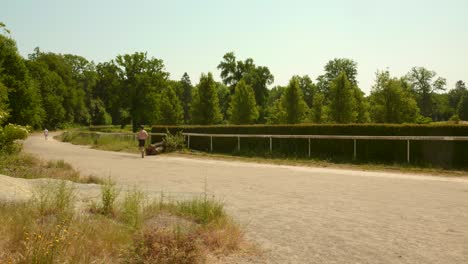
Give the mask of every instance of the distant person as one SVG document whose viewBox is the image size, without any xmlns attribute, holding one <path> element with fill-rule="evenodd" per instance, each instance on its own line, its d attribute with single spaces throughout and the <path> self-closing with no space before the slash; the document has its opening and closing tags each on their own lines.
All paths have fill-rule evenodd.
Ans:
<svg viewBox="0 0 468 264">
<path fill-rule="evenodd" d="M 144 130 L 144 126 L 142 125 L 140 126 L 140 130 L 137 134 L 137 136 L 139 144 L 139 150 L 141 151 L 141 155 L 143 159 L 144 158 L 145 144 L 148 137 L 148 133 Z"/>
<path fill-rule="evenodd" d="M 48 140 L 48 136 L 49 132 L 47 128 L 45 128 L 44 133 L 45 140 Z"/>
</svg>

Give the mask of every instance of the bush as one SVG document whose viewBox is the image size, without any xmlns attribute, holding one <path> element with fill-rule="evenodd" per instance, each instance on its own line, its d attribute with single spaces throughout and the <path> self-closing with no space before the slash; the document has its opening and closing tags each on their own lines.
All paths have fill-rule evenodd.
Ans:
<svg viewBox="0 0 468 264">
<path fill-rule="evenodd" d="M 152 132 L 161 133 L 167 130 L 172 134 L 182 131 L 189 133 L 227 134 L 254 134 L 277 135 L 347 135 L 392 136 L 468 136 L 468 125 L 444 124 L 425 125 L 367 124 L 328 124 L 324 125 L 312 124 L 300 124 L 298 125 L 261 125 L 239 126 L 154 126 Z M 237 149 L 237 138 L 213 138 L 213 152 L 253 156 L 291 158 L 308 158 L 308 139 L 273 139 L 273 153 L 269 154 L 269 138 L 241 138 L 240 143 L 241 147 L 240 153 Z M 411 141 L 411 162 L 415 164 L 448 167 L 466 167 L 468 163 L 468 141 Z M 357 140 L 357 162 L 406 163 L 406 141 L 370 140 Z M 337 162 L 352 161 L 353 157 L 353 140 L 312 139 L 311 144 L 311 158 L 325 159 Z M 210 137 L 190 137 L 190 148 L 201 151 L 210 151 Z M 158 136 L 154 136 L 152 140 L 157 140 Z"/>
<path fill-rule="evenodd" d="M 0 127 L 0 151 L 2 152 L 9 153 L 13 153 L 17 152 L 21 149 L 20 146 L 16 145 L 14 141 L 19 140 L 25 139 L 28 135 L 28 131 L 26 127 L 10 124 L 9 124 L 4 127 Z"/>
<path fill-rule="evenodd" d="M 173 134 L 168 130 L 166 130 L 166 135 L 163 139 L 163 140 L 165 144 L 166 152 L 170 152 L 183 149 L 185 146 L 185 138 L 182 133 L 182 131 L 178 131 L 174 134 Z"/>
</svg>

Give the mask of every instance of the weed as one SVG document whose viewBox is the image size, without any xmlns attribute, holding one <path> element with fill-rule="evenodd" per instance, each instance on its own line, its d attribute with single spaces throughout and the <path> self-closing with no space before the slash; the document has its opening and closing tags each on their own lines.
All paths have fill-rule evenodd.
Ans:
<svg viewBox="0 0 468 264">
<path fill-rule="evenodd" d="M 122 203 L 121 213 L 121 217 L 124 222 L 129 226 L 134 229 L 140 228 L 143 220 L 143 213 L 142 215 L 143 208 L 143 204 L 145 197 L 144 193 L 135 189 L 134 190 L 127 192 Z"/>
</svg>

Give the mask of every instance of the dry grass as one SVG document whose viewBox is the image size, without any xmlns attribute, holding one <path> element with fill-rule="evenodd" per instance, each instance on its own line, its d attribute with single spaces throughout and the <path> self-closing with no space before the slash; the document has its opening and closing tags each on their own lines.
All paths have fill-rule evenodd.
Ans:
<svg viewBox="0 0 468 264">
<path fill-rule="evenodd" d="M 30 179 L 43 178 L 49 178 L 63 180 L 67 180 L 80 183 L 95 183 L 99 184 L 103 182 L 101 179 L 95 176 L 83 176 L 70 165 L 62 160 L 54 161 L 44 161 L 34 157 L 34 156 L 22 152 L 8 155 L 4 154 L 0 154 L 0 174 L 4 174 L 13 177 Z"/>
<path fill-rule="evenodd" d="M 387 172 L 412 173 L 420 173 L 438 176 L 455 177 L 468 177 L 468 171 L 464 170 L 451 170 L 440 168 L 422 167 L 409 164 L 393 164 L 359 163 L 337 163 L 324 160 L 314 159 L 296 159 L 253 157 L 236 156 L 227 154 L 210 153 L 194 151 L 179 151 L 179 152 L 167 154 L 170 155 L 191 158 L 205 158 L 228 161 L 236 161 L 257 163 L 264 164 L 285 165 L 294 166 L 317 167 L 326 167 L 342 169 L 347 169 L 365 171 L 380 171 Z"/>
<path fill-rule="evenodd" d="M 221 202 L 207 198 L 182 201 L 160 200 L 149 202 L 144 194 L 137 190 L 128 191 L 121 200 L 113 201 L 112 213 L 104 214 L 102 210 L 77 213 L 75 209 L 74 189 L 64 181 L 46 183 L 37 187 L 31 200 L 23 203 L 0 203 L 0 213 L 2 220 L 0 227 L 0 263 L 205 263 L 207 256 L 223 256 L 237 251 L 243 241 L 243 234 L 240 228 L 224 211 Z M 109 182 L 103 188 L 102 197 L 106 196 L 106 188 L 112 191 L 116 186 Z M 114 192 L 116 198 L 120 192 Z M 107 198 L 102 198 L 104 204 Z M 219 210 L 218 214 L 213 212 Z"/>
<path fill-rule="evenodd" d="M 77 145 L 88 145 L 95 149 L 105 150 L 110 151 L 125 152 L 132 153 L 139 153 L 138 144 L 132 135 L 100 135 L 90 132 L 68 131 L 54 137 L 56 139 L 64 142 L 68 142 Z"/>
</svg>

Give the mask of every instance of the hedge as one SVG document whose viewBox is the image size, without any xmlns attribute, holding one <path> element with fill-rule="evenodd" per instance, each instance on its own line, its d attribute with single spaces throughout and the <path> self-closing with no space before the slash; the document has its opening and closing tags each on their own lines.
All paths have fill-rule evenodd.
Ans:
<svg viewBox="0 0 468 264">
<path fill-rule="evenodd" d="M 299 125 L 266 125 L 232 126 L 221 125 L 209 126 L 153 126 L 152 132 L 159 133 L 169 131 L 173 133 L 180 131 L 191 133 L 226 134 L 315 135 L 358 135 L 381 136 L 468 136 L 468 125 L 405 125 L 383 124 L 329 124 L 325 125 L 309 124 L 301 124 Z M 273 139 L 273 154 L 269 153 L 269 139 L 253 138 L 242 138 L 240 154 L 237 150 L 237 138 L 213 138 L 213 152 L 257 156 L 273 156 L 303 158 L 308 158 L 308 139 Z M 411 141 L 411 163 L 428 166 L 446 167 L 447 168 L 460 167 L 464 168 L 468 167 L 468 141 Z M 357 160 L 363 162 L 406 163 L 406 141 L 374 140 L 357 140 Z M 353 157 L 353 140 L 333 140 L 311 139 L 311 157 L 336 161 L 350 161 Z M 191 150 L 210 151 L 210 139 L 206 137 L 191 137 L 190 142 Z M 152 141 L 159 141 L 160 137 L 154 136 Z"/>
</svg>

